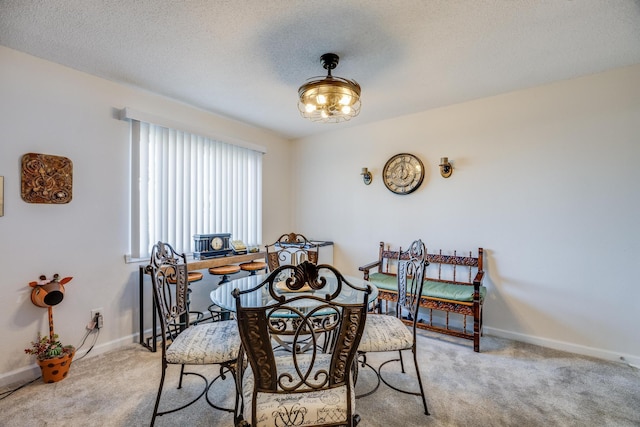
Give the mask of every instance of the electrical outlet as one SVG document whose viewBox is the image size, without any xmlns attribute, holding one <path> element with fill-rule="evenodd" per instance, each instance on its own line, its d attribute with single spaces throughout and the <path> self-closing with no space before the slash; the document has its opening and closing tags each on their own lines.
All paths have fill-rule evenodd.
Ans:
<svg viewBox="0 0 640 427">
<path fill-rule="evenodd" d="M 98 328 L 102 328 L 103 324 L 103 320 L 104 310 L 103 308 L 96 308 L 91 310 L 91 317 L 90 322 L 95 322 L 95 323 L 94 327 L 100 329 Z M 96 319 L 96 316 L 98 316 L 98 319 Z"/>
</svg>

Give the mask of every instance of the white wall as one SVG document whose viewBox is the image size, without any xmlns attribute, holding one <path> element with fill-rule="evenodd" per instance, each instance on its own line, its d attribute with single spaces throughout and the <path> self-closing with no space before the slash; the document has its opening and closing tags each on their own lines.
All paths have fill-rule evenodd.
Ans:
<svg viewBox="0 0 640 427">
<path fill-rule="evenodd" d="M 54 309 L 55 329 L 65 343 L 77 345 L 82 337 L 92 308 L 104 308 L 105 327 L 101 331 L 94 354 L 135 340 L 138 329 L 138 264 L 124 264 L 124 255 L 128 252 L 129 202 L 129 124 L 116 118 L 117 109 L 128 107 L 171 118 L 177 121 L 267 147 L 263 165 L 264 199 L 273 203 L 264 205 L 264 242 L 272 241 L 291 225 L 291 211 L 279 208 L 291 205 L 288 168 L 292 144 L 268 132 L 198 110 L 170 100 L 82 73 L 5 48 L 0 46 L 0 175 L 5 177 L 4 197 L 5 215 L 0 218 L 0 286 L 4 295 L 0 300 L 0 320 L 3 349 L 0 361 L 0 383 L 7 383 L 33 373 L 34 358 L 22 352 L 39 332 L 48 333 L 47 310 L 32 305 L 28 283 L 43 274 L 49 277 L 54 273 L 75 277 L 66 287 L 65 299 Z M 20 198 L 20 163 L 22 155 L 29 152 L 68 156 L 73 162 L 73 200 L 67 205 L 28 204 Z"/>
<path fill-rule="evenodd" d="M 296 229 L 314 237 L 334 240 L 335 265 L 351 274 L 358 274 L 357 267 L 376 259 L 379 241 L 406 246 L 415 238 L 422 238 L 430 249 L 472 250 L 480 246 L 485 248 L 488 294 L 485 312 L 485 332 L 614 360 L 621 358 L 640 366 L 639 312 L 640 284 L 637 276 L 640 259 L 640 70 L 638 66 L 461 104 L 296 141 L 294 164 L 298 166 L 295 206 Z M 417 192 L 403 196 L 393 194 L 382 185 L 381 172 L 387 159 L 400 151 L 418 155 L 426 165 L 426 179 Z M 450 179 L 441 178 L 437 165 L 441 156 L 451 158 L 456 169 Z M 359 174 L 363 166 L 373 171 L 373 184 L 365 187 Z M 366 88 L 363 89 L 363 111 L 366 107 Z"/>
<path fill-rule="evenodd" d="M 176 102 L 50 63 L 0 46 L 0 175 L 5 177 L 5 216 L 0 218 L 0 285 L 5 295 L 0 300 L 1 339 L 4 346 L 0 366 L 0 385 L 34 372 L 33 357 L 22 353 L 38 332 L 47 332 L 46 310 L 30 304 L 28 283 L 42 274 L 73 275 L 64 300 L 54 311 L 56 330 L 67 343 L 78 344 L 92 308 L 105 307 L 105 325 L 93 354 L 136 340 L 138 313 L 137 265 L 123 263 L 128 247 L 128 123 L 115 119 L 116 110 L 128 106 L 268 147 L 264 160 L 263 244 L 285 232 L 298 231 L 312 238 L 335 240 L 334 259 L 338 269 L 358 275 L 357 267 L 376 258 L 379 240 L 402 246 L 420 236 L 430 248 L 466 250 L 485 247 L 488 296 L 485 315 L 486 332 L 615 360 L 621 357 L 640 366 L 640 341 L 636 330 L 640 320 L 637 307 L 640 295 L 636 273 L 640 252 L 640 196 L 637 184 L 640 180 L 640 66 L 633 67 L 331 133 L 290 143 L 262 130 L 204 112 Z M 60 206 L 23 203 L 20 197 L 20 159 L 27 151 L 67 156 L 74 162 L 73 201 Z M 396 196 L 384 188 L 379 174 L 389 156 L 406 151 L 419 155 L 427 167 L 427 176 L 420 190 L 408 196 Z M 449 156 L 456 168 L 451 179 L 440 178 L 436 165 L 441 156 Z M 365 187 L 359 174 L 364 165 L 374 172 L 374 183 Z"/>
</svg>

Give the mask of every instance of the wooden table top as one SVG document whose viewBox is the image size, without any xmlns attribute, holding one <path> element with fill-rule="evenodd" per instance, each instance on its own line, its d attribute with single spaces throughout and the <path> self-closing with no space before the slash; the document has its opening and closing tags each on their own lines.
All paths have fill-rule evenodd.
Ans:
<svg viewBox="0 0 640 427">
<path fill-rule="evenodd" d="M 257 259 L 266 259 L 266 252 L 260 251 L 261 252 L 250 253 L 239 255 L 230 255 L 203 260 L 198 260 L 192 259 L 187 261 L 187 270 L 190 271 L 208 269 L 208 268 L 240 263 L 247 262 Z"/>
</svg>

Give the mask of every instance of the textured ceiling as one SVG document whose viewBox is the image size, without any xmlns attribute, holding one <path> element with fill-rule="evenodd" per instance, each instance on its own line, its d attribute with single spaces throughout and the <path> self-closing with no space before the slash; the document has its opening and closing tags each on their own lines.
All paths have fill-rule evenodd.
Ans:
<svg viewBox="0 0 640 427">
<path fill-rule="evenodd" d="M 640 63 L 640 0 L 285 0 L 106 0 L 0 0 L 0 44 L 17 50 L 117 82 L 143 88 L 225 116 L 263 127 L 289 138 L 293 138 L 384 119 Z M 326 74 L 318 58 L 327 51 L 337 53 L 342 60 L 333 74 L 355 80 L 362 86 L 362 111 L 352 122 L 337 124 L 312 123 L 302 118 L 297 109 L 297 89 L 307 78 Z"/>
</svg>

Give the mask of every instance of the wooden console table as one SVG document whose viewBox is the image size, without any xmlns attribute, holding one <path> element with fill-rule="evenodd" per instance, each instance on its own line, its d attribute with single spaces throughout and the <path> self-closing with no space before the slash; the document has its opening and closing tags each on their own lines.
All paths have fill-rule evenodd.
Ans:
<svg viewBox="0 0 640 427">
<path fill-rule="evenodd" d="M 203 260 L 189 260 L 187 263 L 187 270 L 192 271 L 206 269 L 213 267 L 224 266 L 222 265 L 238 264 L 251 261 L 257 259 L 264 259 L 266 256 L 266 252 L 257 252 L 255 253 L 250 253 L 239 255 L 231 255 Z"/>
<path fill-rule="evenodd" d="M 150 336 L 145 336 L 144 321 L 144 280 L 146 265 L 139 266 L 139 343 L 154 353 L 157 349 L 157 341 L 158 337 L 157 330 L 158 327 L 157 312 L 152 291 L 152 332 Z M 187 270 L 192 271 L 208 269 L 208 268 L 234 264 L 238 264 L 251 261 L 258 259 L 266 259 L 266 252 L 262 251 L 260 252 L 250 253 L 238 255 L 230 255 L 202 260 L 190 259 L 187 262 Z"/>
</svg>

